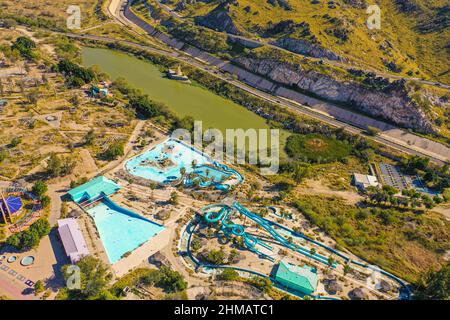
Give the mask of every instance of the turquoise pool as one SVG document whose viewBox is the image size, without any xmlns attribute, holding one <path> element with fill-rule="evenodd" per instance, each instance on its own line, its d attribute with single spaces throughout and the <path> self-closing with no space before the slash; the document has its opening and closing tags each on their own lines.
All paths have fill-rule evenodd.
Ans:
<svg viewBox="0 0 450 320">
<path fill-rule="evenodd" d="M 203 177 L 210 179 L 215 182 L 221 182 L 229 178 L 232 175 L 222 171 L 214 168 L 210 166 L 203 165 L 195 168 L 194 173 L 195 173 Z"/>
<path fill-rule="evenodd" d="M 136 176 L 162 183 L 169 182 L 181 178 L 180 168 L 185 168 L 187 173 L 193 172 L 192 163 L 194 160 L 197 165 L 201 165 L 210 163 L 210 158 L 197 150 L 188 146 L 181 142 L 173 139 L 169 139 L 164 142 L 145 152 L 129 160 L 125 165 L 127 171 Z"/>
<path fill-rule="evenodd" d="M 164 227 L 153 222 L 129 210 L 119 206 L 107 197 L 104 200 L 94 207 L 87 209 L 88 214 L 94 219 L 97 228 L 111 264 L 113 264 L 120 260 L 126 253 L 131 252 L 146 242 L 164 229 Z"/>
</svg>

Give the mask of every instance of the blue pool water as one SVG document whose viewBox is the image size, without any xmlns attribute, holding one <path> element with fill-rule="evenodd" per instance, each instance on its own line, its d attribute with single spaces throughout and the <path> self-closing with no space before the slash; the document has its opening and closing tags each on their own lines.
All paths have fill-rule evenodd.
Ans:
<svg viewBox="0 0 450 320">
<path fill-rule="evenodd" d="M 181 177 L 180 169 L 185 168 L 187 173 L 193 172 L 192 161 L 195 160 L 197 165 L 201 165 L 210 163 L 208 157 L 201 154 L 201 152 L 192 149 L 186 145 L 176 140 L 169 139 L 146 152 L 131 159 L 125 165 L 127 171 L 136 176 L 162 183 L 174 180 Z M 161 161 L 165 159 L 172 161 L 172 165 L 163 168 L 161 167 L 155 166 L 155 162 Z"/>
<path fill-rule="evenodd" d="M 108 198 L 107 198 L 94 207 L 87 210 L 88 214 L 93 217 L 97 228 L 111 264 L 115 263 L 121 259 L 125 253 L 132 251 L 153 237 L 165 228 L 131 211 L 121 207 Z"/>
<path fill-rule="evenodd" d="M 209 178 L 215 182 L 220 182 L 226 180 L 232 175 L 227 173 L 209 166 L 201 166 L 195 168 L 194 172 L 203 177 Z"/>
</svg>

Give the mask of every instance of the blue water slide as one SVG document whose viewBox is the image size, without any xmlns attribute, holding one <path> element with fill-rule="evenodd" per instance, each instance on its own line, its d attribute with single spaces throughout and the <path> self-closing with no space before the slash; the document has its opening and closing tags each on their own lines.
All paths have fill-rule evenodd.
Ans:
<svg viewBox="0 0 450 320">
<path fill-rule="evenodd" d="M 284 226 L 275 222 L 267 220 L 253 213 L 237 202 L 232 205 L 240 212 L 253 220 L 258 223 L 266 229 L 276 239 L 286 246 L 303 254 L 307 256 L 315 259 L 324 263 L 328 264 L 328 259 L 322 256 L 318 259 L 318 254 L 313 255 L 307 250 L 296 245 L 289 243 L 283 236 L 279 235 L 277 231 L 273 229 L 272 225 L 274 225 L 304 239 L 317 245 L 333 253 L 347 261 L 347 262 L 352 263 L 365 268 L 369 267 L 368 263 L 363 263 L 352 259 L 337 250 L 308 237 L 300 233 L 295 232 Z M 380 272 L 398 283 L 404 288 L 405 292 L 405 298 L 410 299 L 412 293 L 408 286 L 403 280 L 388 272 L 380 269 Z"/>
<path fill-rule="evenodd" d="M 233 209 L 231 207 L 224 205 L 211 205 L 203 208 L 204 216 L 206 221 L 212 223 L 216 223 L 220 221 L 222 224 L 222 231 L 226 234 L 232 233 L 234 236 L 243 237 L 245 246 L 250 250 L 263 257 L 271 261 L 274 261 L 274 258 L 256 249 L 256 245 L 260 245 L 271 250 L 274 249 L 257 238 L 245 232 L 245 226 L 233 223 L 229 218 L 229 215 Z M 221 207 L 220 211 L 214 211 L 204 212 L 213 208 L 218 208 L 216 207 Z"/>
<path fill-rule="evenodd" d="M 308 257 L 320 262 L 328 265 L 328 258 L 317 253 L 313 254 L 308 250 L 296 244 L 292 243 L 287 239 L 276 231 L 273 227 L 271 222 L 250 211 L 238 202 L 234 202 L 232 206 L 234 208 L 263 227 L 273 238 L 286 247 L 298 252 Z M 338 265 L 335 261 L 332 265 L 333 269 Z"/>
</svg>

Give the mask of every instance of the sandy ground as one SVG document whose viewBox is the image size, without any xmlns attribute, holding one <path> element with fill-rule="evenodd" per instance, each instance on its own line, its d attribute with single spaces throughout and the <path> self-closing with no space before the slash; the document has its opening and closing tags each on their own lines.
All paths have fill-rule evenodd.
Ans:
<svg viewBox="0 0 450 320">
<path fill-rule="evenodd" d="M 41 280 L 46 284 L 47 288 L 51 289 L 54 295 L 59 287 L 63 285 L 63 281 L 60 269 L 64 264 L 68 263 L 64 250 L 56 234 L 56 230 L 53 230 L 50 235 L 43 238 L 38 248 L 29 251 L 17 253 L 8 251 L 2 251 L 2 255 L 10 256 L 15 255 L 19 258 L 13 263 L 2 262 L 19 275 L 34 282 Z M 0 271 L 0 290 L 9 291 L 6 295 L 12 298 L 23 299 L 35 299 L 34 294 L 30 294 L 30 287 L 19 279 L 4 271 Z M 35 257 L 35 264 L 25 267 L 20 264 L 20 259 L 30 255 Z"/>
<path fill-rule="evenodd" d="M 303 194 L 327 195 L 340 197 L 344 199 L 350 204 L 355 204 L 363 200 L 364 198 L 356 192 L 346 191 L 339 191 L 333 190 L 326 186 L 319 180 L 308 180 L 305 182 L 305 186 L 297 187 L 296 192 Z"/>
</svg>

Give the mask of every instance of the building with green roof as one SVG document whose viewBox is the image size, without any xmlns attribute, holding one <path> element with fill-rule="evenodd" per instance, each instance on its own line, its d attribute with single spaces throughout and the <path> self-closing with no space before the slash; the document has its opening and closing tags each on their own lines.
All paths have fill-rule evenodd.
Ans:
<svg viewBox="0 0 450 320">
<path fill-rule="evenodd" d="M 313 293 L 317 288 L 318 283 L 318 279 L 317 270 L 310 266 L 306 265 L 302 267 L 294 265 L 284 261 L 281 261 L 278 266 L 275 276 L 275 280 L 282 285 L 308 295 Z"/>
<path fill-rule="evenodd" d="M 83 184 L 73 189 L 68 192 L 72 200 L 78 203 L 95 199 L 99 198 L 106 195 L 107 196 L 111 195 L 115 193 L 121 189 L 121 187 L 113 181 L 103 176 L 100 176 Z"/>
</svg>

